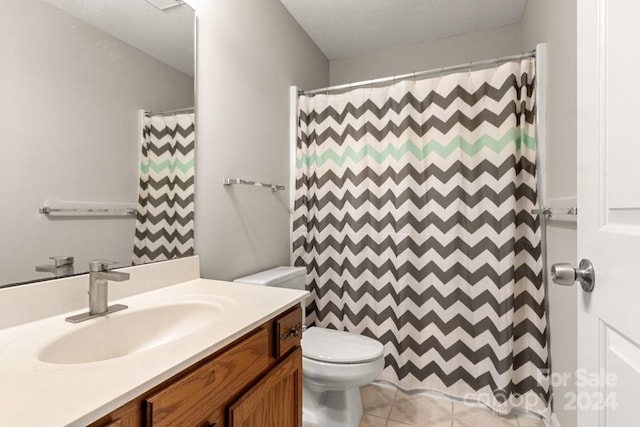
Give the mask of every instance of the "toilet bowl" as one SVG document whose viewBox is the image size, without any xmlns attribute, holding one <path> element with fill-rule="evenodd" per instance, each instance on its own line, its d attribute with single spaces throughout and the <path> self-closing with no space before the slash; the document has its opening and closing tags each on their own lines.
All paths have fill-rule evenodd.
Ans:
<svg viewBox="0 0 640 427">
<path fill-rule="evenodd" d="M 382 344 L 370 338 L 350 333 L 315 327 L 311 327 L 304 332 L 302 341 L 303 357 L 303 427 L 335 426 L 340 427 L 358 427 L 363 411 L 359 388 L 371 382 L 382 372 L 384 365 Z"/>
<path fill-rule="evenodd" d="M 317 327 L 311 327 L 303 331 L 302 345 L 303 357 L 303 427 L 358 427 L 363 411 L 359 388 L 375 379 L 382 371 L 384 367 L 383 345 L 374 339 L 356 334 Z M 233 280 L 239 283 L 283 287 L 295 289 L 304 289 L 304 268 L 288 267 L 279 267 Z"/>
</svg>

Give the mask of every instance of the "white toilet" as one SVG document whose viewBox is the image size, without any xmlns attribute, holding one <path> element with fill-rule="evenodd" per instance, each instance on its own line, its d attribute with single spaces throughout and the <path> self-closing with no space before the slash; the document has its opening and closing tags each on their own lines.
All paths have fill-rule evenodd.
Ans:
<svg viewBox="0 0 640 427">
<path fill-rule="evenodd" d="M 376 340 L 355 334 L 317 327 L 312 327 L 303 332 L 302 346 L 303 354 L 303 427 L 358 427 L 363 411 L 360 396 L 359 387 L 373 381 L 384 369 L 383 345 Z M 305 289 L 305 269 L 301 267 L 279 267 L 236 279 L 235 282 L 241 283 L 299 289 Z"/>
</svg>

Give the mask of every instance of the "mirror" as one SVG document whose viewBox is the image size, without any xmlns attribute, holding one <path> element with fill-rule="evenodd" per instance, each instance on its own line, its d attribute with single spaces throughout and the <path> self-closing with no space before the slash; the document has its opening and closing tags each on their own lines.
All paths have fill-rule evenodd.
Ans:
<svg viewBox="0 0 640 427">
<path fill-rule="evenodd" d="M 42 206 L 107 209 L 136 208 L 140 175 L 143 111 L 163 112 L 194 107 L 194 34 L 195 12 L 179 0 L 136 0 L 106 2 L 102 0 L 21 0 L 4 3 L 0 15 L 1 86 L 0 109 L 0 158 L 3 162 L 0 178 L 0 287 L 54 278 L 52 271 L 36 272 L 36 266 L 54 264 L 48 257 L 64 255 L 74 257 L 74 274 L 86 273 L 90 259 L 110 259 L 122 266 L 132 265 L 136 214 L 116 214 L 109 210 L 102 213 L 43 214 L 38 211 Z"/>
</svg>

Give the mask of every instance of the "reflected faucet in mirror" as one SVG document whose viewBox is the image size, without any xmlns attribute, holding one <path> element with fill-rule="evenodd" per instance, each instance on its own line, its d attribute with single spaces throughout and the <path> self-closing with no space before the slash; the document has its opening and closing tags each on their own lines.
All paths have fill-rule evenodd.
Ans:
<svg viewBox="0 0 640 427">
<path fill-rule="evenodd" d="M 115 281 L 119 282 L 129 280 L 131 274 L 122 272 L 109 271 L 109 267 L 115 263 L 111 261 L 99 260 L 94 260 L 90 262 L 89 271 L 89 311 L 84 313 L 66 318 L 65 320 L 72 323 L 77 323 L 97 317 L 123 310 L 129 308 L 125 305 L 119 303 L 108 307 L 108 281 Z"/>
<path fill-rule="evenodd" d="M 57 278 L 62 277 L 69 276 L 74 274 L 74 258 L 71 256 L 53 256 L 48 259 L 53 260 L 53 264 L 41 265 L 35 267 L 35 271 L 40 272 L 44 272 L 51 273 Z"/>
</svg>

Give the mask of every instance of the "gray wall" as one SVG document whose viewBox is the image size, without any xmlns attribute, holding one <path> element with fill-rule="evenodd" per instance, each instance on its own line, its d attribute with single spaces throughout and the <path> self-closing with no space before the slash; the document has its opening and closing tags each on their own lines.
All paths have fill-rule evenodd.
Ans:
<svg viewBox="0 0 640 427">
<path fill-rule="evenodd" d="M 0 98 L 0 157 L 2 164 L 0 175 L 0 283 L 19 281 L 35 277 L 34 264 L 46 264 L 51 255 L 75 255 L 79 268 L 86 270 L 89 258 L 111 258 L 127 264 L 131 262 L 134 219 L 50 219 L 36 212 L 39 206 L 52 199 L 78 201 L 135 202 L 137 197 L 138 151 L 138 109 L 167 109 L 193 105 L 193 78 L 174 69 L 40 0 L 22 0 L 3 3 L 0 19 L 2 34 L 0 38 L 0 80 L 3 89 Z"/>
<path fill-rule="evenodd" d="M 529 0 L 521 24 L 523 49 L 531 49 L 539 42 L 546 41 L 548 45 L 549 92 L 548 101 L 548 124 L 547 199 L 575 197 L 577 185 L 576 160 L 576 116 L 577 112 L 576 95 L 576 0 Z M 574 376 L 577 365 L 577 286 L 566 287 L 550 284 L 549 291 L 551 347 L 551 355 L 554 372 L 573 375 L 570 383 L 565 387 L 556 387 L 554 409 L 562 427 L 574 427 L 578 424 L 575 410 L 568 411 L 564 409 L 567 399 L 564 393 L 575 393 Z M 575 223 L 565 223 L 551 220 L 548 227 L 548 257 L 549 265 L 560 262 L 570 262 L 576 266 L 577 247 Z"/>
<path fill-rule="evenodd" d="M 197 110 L 196 252 L 201 256 L 202 275 L 207 278 L 230 279 L 265 268 L 289 264 L 289 85 L 297 85 L 305 89 L 328 85 L 329 62 L 278 0 L 248 0 L 216 1 L 200 0 L 194 3 L 198 19 Z M 226 176 L 286 185 L 288 191 L 273 193 L 269 190 L 246 186 L 222 187 L 222 179 Z"/>
<path fill-rule="evenodd" d="M 515 24 L 499 28 L 444 38 L 433 41 L 343 59 L 333 60 L 330 64 L 330 83 L 334 85 L 402 74 L 425 70 L 507 55 L 520 53 L 521 49 L 520 36 L 520 24 Z"/>
</svg>

